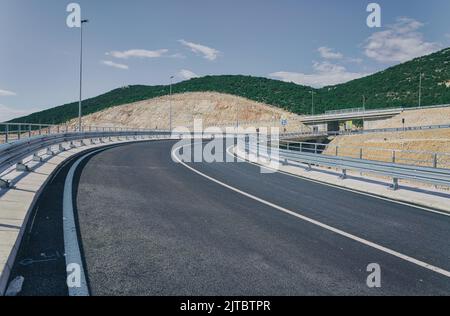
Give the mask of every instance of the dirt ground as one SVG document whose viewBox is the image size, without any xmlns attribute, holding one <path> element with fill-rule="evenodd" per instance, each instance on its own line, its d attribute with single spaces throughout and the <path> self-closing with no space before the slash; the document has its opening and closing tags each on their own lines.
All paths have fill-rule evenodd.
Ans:
<svg viewBox="0 0 450 316">
<path fill-rule="evenodd" d="M 437 129 L 435 130 L 398 132 L 396 133 L 379 133 L 359 135 L 341 136 L 335 138 L 324 153 L 328 155 L 336 155 L 336 146 L 338 146 L 338 155 L 341 156 L 360 158 L 362 148 L 362 157 L 366 159 L 384 161 L 394 161 L 401 163 L 428 166 L 433 166 L 434 160 L 433 153 L 437 153 L 437 161 L 438 167 L 446 168 L 450 168 L 450 129 Z M 397 151 L 394 159 L 393 154 L 393 150 Z"/>
</svg>

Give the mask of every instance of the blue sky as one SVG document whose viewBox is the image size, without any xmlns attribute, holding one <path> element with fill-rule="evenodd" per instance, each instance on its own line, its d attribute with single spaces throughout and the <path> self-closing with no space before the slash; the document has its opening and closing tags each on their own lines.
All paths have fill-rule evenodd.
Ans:
<svg viewBox="0 0 450 316">
<path fill-rule="evenodd" d="M 128 1 L 106 0 L 83 0 L 75 1 L 53 0 L 0 0 L 0 121 L 76 100 L 78 95 L 79 30 L 66 27 L 66 6 L 72 2 L 80 3 L 84 17 L 91 19 L 85 30 L 85 58 L 84 97 L 92 97 L 118 87 L 133 84 L 168 84 L 170 75 L 176 75 L 176 81 L 209 74 L 246 74 L 296 82 L 317 87 L 348 81 L 383 69 L 406 60 L 450 46 L 450 0 L 415 1 L 405 0 L 376 1 L 382 7 L 382 28 L 368 28 L 366 6 L 373 1 L 355 0 L 330 0 L 314 1 L 292 0 L 135 0 Z"/>
</svg>

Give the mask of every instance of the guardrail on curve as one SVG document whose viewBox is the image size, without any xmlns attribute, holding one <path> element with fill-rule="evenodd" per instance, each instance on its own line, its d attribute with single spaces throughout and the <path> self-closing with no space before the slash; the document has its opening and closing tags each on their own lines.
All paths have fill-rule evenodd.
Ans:
<svg viewBox="0 0 450 316">
<path fill-rule="evenodd" d="M 391 188 L 395 190 L 399 188 L 398 180 L 403 179 L 412 180 L 425 183 L 450 187 L 450 169 L 435 168 L 415 166 L 400 164 L 375 161 L 370 160 L 341 157 L 328 156 L 315 153 L 308 153 L 265 146 L 258 144 L 251 144 L 246 141 L 245 148 L 240 149 L 257 156 L 261 156 L 272 159 L 275 158 L 286 164 L 293 162 L 307 165 L 307 170 L 311 170 L 311 166 L 320 166 L 340 169 L 342 171 L 341 178 L 344 179 L 347 177 L 347 170 L 376 174 L 391 177 L 392 181 Z M 278 151 L 277 157 L 273 157 L 271 153 L 272 149 Z"/>
</svg>

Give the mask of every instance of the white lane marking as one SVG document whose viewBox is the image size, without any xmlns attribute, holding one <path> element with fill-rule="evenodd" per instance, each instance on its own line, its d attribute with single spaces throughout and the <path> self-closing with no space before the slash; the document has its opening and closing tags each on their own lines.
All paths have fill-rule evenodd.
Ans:
<svg viewBox="0 0 450 316">
<path fill-rule="evenodd" d="M 275 171 L 282 174 L 307 181 L 328 186 L 331 187 L 358 194 L 371 197 L 382 200 L 423 210 L 441 215 L 448 216 L 450 217 L 450 213 L 446 212 L 442 212 L 422 206 L 405 202 L 399 201 L 392 199 L 369 193 L 360 191 L 353 189 L 339 186 L 339 185 L 332 184 L 294 174 L 266 166 L 261 165 L 257 163 L 251 162 L 240 157 L 238 155 L 231 152 L 231 148 L 235 147 L 234 145 L 227 148 L 227 153 L 241 161 L 260 167 Z"/>
<path fill-rule="evenodd" d="M 82 161 L 88 157 L 93 155 L 100 151 L 106 150 L 105 148 L 101 148 L 85 155 L 78 159 L 72 166 L 68 173 L 65 181 L 63 203 L 63 219 L 64 241 L 66 265 L 73 264 L 79 264 L 81 275 L 81 287 L 69 287 L 69 296 L 89 296 L 89 292 L 84 268 L 79 245 L 76 224 L 73 206 L 73 180 L 75 172 Z"/>
<path fill-rule="evenodd" d="M 414 264 L 440 274 L 450 278 L 450 271 L 448 271 L 419 260 L 403 254 L 375 243 L 356 236 L 318 221 L 302 215 L 253 195 L 231 186 L 224 183 L 199 171 L 183 162 L 176 154 L 181 148 L 186 146 L 186 145 L 175 148 L 172 152 L 172 156 L 174 159 L 185 167 L 197 174 L 207 179 L 242 195 L 261 203 L 302 220 L 310 223 L 335 233 L 342 236 L 358 242 L 391 255 Z"/>
</svg>

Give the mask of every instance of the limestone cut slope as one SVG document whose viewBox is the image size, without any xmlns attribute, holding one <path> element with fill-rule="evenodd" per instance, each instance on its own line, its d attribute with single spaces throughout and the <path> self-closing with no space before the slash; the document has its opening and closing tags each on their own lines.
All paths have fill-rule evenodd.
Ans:
<svg viewBox="0 0 450 316">
<path fill-rule="evenodd" d="M 83 125 L 107 127 L 114 126 L 120 127 L 151 128 L 167 129 L 169 125 L 169 109 L 172 102 L 173 127 L 182 126 L 191 127 L 194 119 L 203 119 L 204 126 L 235 126 L 237 121 L 242 125 L 252 125 L 256 127 L 271 126 L 280 126 L 281 119 L 288 119 L 287 131 L 305 131 L 310 130 L 299 122 L 299 116 L 269 105 L 252 101 L 244 98 L 231 95 L 209 92 L 196 92 L 194 93 L 186 93 L 160 97 L 106 109 L 83 117 Z M 70 121 L 70 125 L 76 125 L 77 119 Z"/>
</svg>

